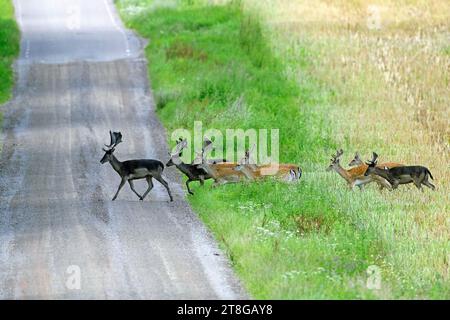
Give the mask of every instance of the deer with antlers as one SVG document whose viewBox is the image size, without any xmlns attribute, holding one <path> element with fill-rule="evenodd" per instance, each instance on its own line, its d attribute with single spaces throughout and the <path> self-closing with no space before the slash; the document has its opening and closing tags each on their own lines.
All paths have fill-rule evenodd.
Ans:
<svg viewBox="0 0 450 320">
<path fill-rule="evenodd" d="M 126 182 L 128 182 L 132 191 L 138 196 L 139 200 L 143 201 L 147 195 L 153 188 L 153 184 L 152 180 L 153 178 L 160 182 L 166 189 L 170 198 L 170 202 L 174 200 L 167 182 L 163 179 L 162 174 L 164 167 L 163 163 L 157 160 L 149 159 L 145 159 L 129 160 L 121 162 L 114 156 L 115 147 L 122 142 L 122 134 L 119 132 L 110 132 L 111 141 L 109 146 L 105 145 L 108 149 L 102 148 L 105 153 L 100 161 L 102 164 L 109 162 L 114 170 L 120 175 L 121 181 L 117 191 L 112 199 L 114 201 L 117 197 L 120 191 Z M 142 196 L 135 190 L 133 180 L 146 179 L 148 184 L 148 188 Z"/>
<path fill-rule="evenodd" d="M 365 173 L 367 168 L 364 164 L 347 170 L 343 168 L 340 164 L 340 158 L 343 154 L 343 150 L 341 149 L 336 152 L 330 160 L 331 162 L 326 171 L 335 170 L 347 183 L 350 189 L 352 189 L 357 185 L 361 190 L 363 185 L 373 182 L 375 182 L 379 185 L 381 190 L 384 188 L 392 189 L 391 184 L 384 178 L 380 176 L 376 175 L 366 176 Z"/>
<path fill-rule="evenodd" d="M 179 138 L 179 140 L 177 140 L 177 144 L 173 153 L 169 153 L 170 158 L 166 164 L 167 167 L 174 166 L 185 175 L 187 176 L 186 186 L 189 194 L 194 195 L 189 186 L 190 182 L 199 181 L 201 186 L 204 186 L 204 181 L 212 178 L 211 175 L 201 168 L 198 168 L 198 164 L 187 164 L 182 161 L 181 156 L 182 158 L 183 149 L 187 147 L 187 140 Z M 209 145 L 205 143 L 203 146 L 203 150 Z M 202 150 L 202 156 L 203 152 Z"/>
<path fill-rule="evenodd" d="M 422 185 L 426 186 L 435 191 L 435 186 L 428 180 L 429 178 L 434 179 L 429 169 L 423 166 L 403 166 L 391 168 L 386 168 L 388 167 L 381 168 L 377 166 L 377 162 L 378 156 L 374 151 L 373 156 L 371 160 L 366 163 L 368 167 L 363 176 L 381 177 L 389 181 L 389 182 L 394 190 L 401 184 L 406 184 L 413 183 L 420 190 L 422 190 Z"/>
<path fill-rule="evenodd" d="M 358 151 L 357 153 L 356 151 L 354 158 L 355 159 L 352 159 L 348 165 L 351 167 L 358 166 L 365 166 L 367 170 L 368 165 L 364 163 L 364 162 L 360 156 Z M 404 166 L 404 164 L 393 162 L 385 162 L 383 163 L 377 164 L 376 166 L 380 168 L 385 168 L 383 167 L 392 168 L 397 167 Z"/>
</svg>

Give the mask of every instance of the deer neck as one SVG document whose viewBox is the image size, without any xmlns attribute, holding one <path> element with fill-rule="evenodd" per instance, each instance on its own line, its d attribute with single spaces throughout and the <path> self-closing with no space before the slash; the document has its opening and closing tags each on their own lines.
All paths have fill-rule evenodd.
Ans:
<svg viewBox="0 0 450 320">
<path fill-rule="evenodd" d="M 113 155 L 112 154 L 112 159 L 109 161 L 114 170 L 120 175 L 121 175 L 122 169 L 122 162 L 121 162 Z"/>
<path fill-rule="evenodd" d="M 333 167 L 334 170 L 343 178 L 349 183 L 353 182 L 352 181 L 352 179 L 347 171 L 339 164 L 339 165 Z"/>
<path fill-rule="evenodd" d="M 176 164 L 176 167 L 182 172 L 187 175 L 189 174 L 190 170 L 190 166 L 187 164 L 181 161 L 180 162 L 179 164 Z"/>
</svg>

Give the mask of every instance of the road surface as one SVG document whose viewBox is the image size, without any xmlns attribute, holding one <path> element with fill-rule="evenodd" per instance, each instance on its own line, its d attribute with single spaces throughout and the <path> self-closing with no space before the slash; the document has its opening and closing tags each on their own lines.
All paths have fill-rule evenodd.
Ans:
<svg viewBox="0 0 450 320">
<path fill-rule="evenodd" d="M 16 64 L 18 79 L 13 100 L 6 105 L 0 172 L 0 299 L 207 299 L 230 299 L 246 297 L 226 258 L 186 202 L 179 175 L 172 167 L 164 171 L 176 200 L 170 204 L 165 189 L 158 183 L 144 202 L 140 202 L 126 184 L 116 201 L 110 201 L 121 179 L 109 164 L 101 165 L 102 145 L 109 142 L 108 130 L 112 129 L 123 132 L 124 142 L 118 146 L 115 155 L 122 160 L 136 158 L 153 158 L 167 161 L 166 133 L 154 114 L 152 99 L 140 40 L 122 26 L 111 1 L 107 0 L 15 0 L 16 16 L 22 31 L 22 52 Z M 135 182 L 141 194 L 146 188 L 145 180 Z"/>
</svg>

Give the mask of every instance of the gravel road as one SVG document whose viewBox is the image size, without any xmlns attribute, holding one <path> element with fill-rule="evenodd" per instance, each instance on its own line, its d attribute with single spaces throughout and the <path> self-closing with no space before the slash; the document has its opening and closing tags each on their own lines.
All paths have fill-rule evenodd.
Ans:
<svg viewBox="0 0 450 320">
<path fill-rule="evenodd" d="M 179 174 L 172 167 L 164 171 L 176 200 L 170 204 L 166 191 L 158 182 L 144 202 L 140 202 L 126 184 L 116 201 L 110 201 L 121 179 L 109 164 L 101 165 L 102 145 L 109 142 L 108 130 L 123 132 L 124 142 L 118 146 L 115 154 L 121 160 L 136 158 L 155 158 L 167 162 L 166 133 L 154 114 L 152 97 L 147 77 L 147 61 L 143 58 L 141 41 L 122 26 L 111 0 L 15 0 L 16 15 L 22 31 L 22 50 L 16 68 L 18 78 L 13 100 L 4 107 L 5 117 L 0 166 L 0 298 L 7 299 L 231 299 L 246 297 L 226 258 L 186 201 Z M 135 182 L 140 194 L 146 189 L 145 180 Z"/>
</svg>

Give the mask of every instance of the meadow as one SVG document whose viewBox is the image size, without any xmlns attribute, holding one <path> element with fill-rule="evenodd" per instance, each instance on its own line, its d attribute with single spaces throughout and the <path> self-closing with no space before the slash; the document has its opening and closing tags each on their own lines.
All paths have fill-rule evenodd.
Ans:
<svg viewBox="0 0 450 320">
<path fill-rule="evenodd" d="M 0 105 L 12 97 L 12 89 L 14 82 L 13 61 L 18 55 L 19 51 L 20 33 L 14 18 L 14 11 L 11 0 L 0 0 Z M 1 121 L 1 114 L 0 119 Z"/>
<path fill-rule="evenodd" d="M 195 195 L 187 198 L 227 253 L 238 275 L 252 297 L 264 299 L 450 299 L 450 170 L 450 108 L 449 81 L 450 59 L 450 7 L 447 1 L 320 1 L 312 5 L 309 1 L 275 0 L 230 2 L 118 0 L 116 4 L 126 24 L 150 41 L 145 52 L 149 62 L 149 75 L 159 117 L 169 132 L 178 128 L 192 128 L 194 120 L 199 120 L 213 128 L 280 128 L 280 161 L 300 164 L 304 172 L 300 184 L 288 184 L 271 180 L 222 186 L 218 188 L 194 186 Z M 437 190 L 420 192 L 410 184 L 392 192 L 379 192 L 375 186 L 369 186 L 362 191 L 348 189 L 344 180 L 334 172 L 324 172 L 336 148 L 344 148 L 343 166 L 349 162 L 357 150 L 367 159 L 376 150 L 382 160 L 426 165 L 434 175 Z"/>
</svg>

